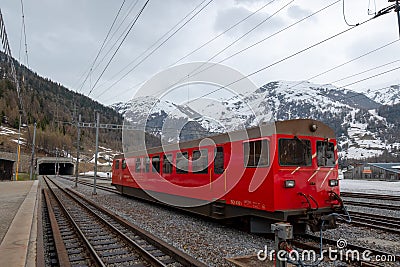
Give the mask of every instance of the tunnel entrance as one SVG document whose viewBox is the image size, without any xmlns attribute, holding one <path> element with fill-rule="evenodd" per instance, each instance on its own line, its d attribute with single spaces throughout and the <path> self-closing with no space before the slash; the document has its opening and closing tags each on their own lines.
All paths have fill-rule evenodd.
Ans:
<svg viewBox="0 0 400 267">
<path fill-rule="evenodd" d="M 58 174 L 61 175 L 73 175 L 74 173 L 74 163 L 73 163 L 71 158 L 53 158 L 49 157 L 47 158 L 41 158 L 37 160 L 37 173 L 40 175 L 55 175 L 56 173 L 56 169 L 58 170 Z"/>
<path fill-rule="evenodd" d="M 43 163 L 39 165 L 39 175 L 55 175 L 55 164 L 53 163 Z"/>
<path fill-rule="evenodd" d="M 54 175 L 56 174 L 55 169 L 56 171 L 56 163 L 41 163 L 39 166 L 39 175 Z M 59 175 L 73 175 L 74 171 L 74 165 L 71 163 L 59 163 L 58 166 L 58 171 Z"/>
</svg>

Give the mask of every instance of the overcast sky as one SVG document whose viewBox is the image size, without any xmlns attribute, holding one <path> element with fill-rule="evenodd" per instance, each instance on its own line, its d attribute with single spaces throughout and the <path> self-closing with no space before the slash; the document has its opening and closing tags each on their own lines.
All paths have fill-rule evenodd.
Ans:
<svg viewBox="0 0 400 267">
<path fill-rule="evenodd" d="M 119 82 L 115 83 L 135 65 L 124 68 L 200 4 L 203 0 L 151 0 L 145 9 L 90 96 L 100 102 L 108 105 L 120 101 L 126 101 L 133 95 L 139 84 L 172 64 L 185 55 L 247 16 L 264 6 L 262 10 L 189 57 L 180 62 L 206 61 L 255 26 L 285 6 L 281 11 L 211 61 L 216 62 L 286 27 L 335 1 L 285 0 L 277 0 L 266 6 L 272 0 L 214 0 L 176 34 L 134 70 Z M 29 63 L 29 67 L 40 75 L 62 84 L 72 90 L 81 92 L 87 95 L 98 78 L 115 49 L 106 54 L 146 1 L 139 0 L 131 13 L 127 11 L 135 4 L 135 0 L 126 0 L 112 32 L 121 26 L 100 56 L 106 55 L 105 60 L 94 70 L 81 90 L 82 79 L 92 63 L 122 3 L 122 0 L 107 1 L 103 0 L 41 0 L 29 1 L 23 0 L 24 7 Z M 392 12 L 356 28 L 308 51 L 267 69 L 250 78 L 259 86 L 277 80 L 306 80 L 322 72 L 399 38 L 399 33 L 396 14 Z M 242 53 L 224 62 L 246 75 L 277 61 L 348 28 L 344 20 L 341 1 L 318 14 Z M 327 84 L 343 78 L 384 64 L 392 63 L 374 70 L 333 84 L 342 86 L 400 66 L 399 56 L 400 41 L 388 47 L 311 81 L 320 84 Z M 20 50 L 22 16 L 20 0 L 2 0 L 1 10 L 4 18 L 13 56 L 26 66 L 23 44 Z M 345 17 L 350 24 L 360 23 L 372 17 L 368 13 L 368 9 L 373 12 L 389 5 L 388 1 L 377 1 L 375 10 L 374 0 L 346 0 L 345 5 Z M 359 91 L 374 89 L 399 83 L 399 69 L 378 77 L 352 85 L 347 88 Z M 126 20 L 122 23 L 123 18 L 128 14 Z"/>
</svg>

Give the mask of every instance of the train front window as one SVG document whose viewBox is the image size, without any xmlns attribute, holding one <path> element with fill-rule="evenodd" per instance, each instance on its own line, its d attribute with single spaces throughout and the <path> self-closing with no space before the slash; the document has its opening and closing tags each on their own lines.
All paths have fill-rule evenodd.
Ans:
<svg viewBox="0 0 400 267">
<path fill-rule="evenodd" d="M 116 160 L 115 163 L 115 169 L 119 169 L 119 160 Z"/>
<path fill-rule="evenodd" d="M 163 156 L 163 165 L 162 163 L 163 169 L 163 173 L 166 174 L 172 173 L 172 154 L 168 154 Z"/>
<path fill-rule="evenodd" d="M 188 173 L 188 152 L 181 152 L 183 153 L 178 152 L 176 158 L 176 173 L 180 174 L 184 174 Z"/>
<path fill-rule="evenodd" d="M 193 173 L 202 174 L 207 174 L 208 172 L 208 153 L 207 149 L 203 149 L 201 150 L 197 150 L 193 151 L 192 163 L 192 167 Z"/>
<path fill-rule="evenodd" d="M 269 164 L 269 144 L 268 140 L 259 140 L 255 141 L 251 141 L 243 143 L 244 153 L 244 159 L 245 167 L 267 167 Z"/>
<path fill-rule="evenodd" d="M 160 170 L 160 157 L 158 156 L 153 156 L 152 158 L 152 162 L 153 172 L 158 172 L 159 174 Z"/>
<path fill-rule="evenodd" d="M 279 164 L 282 166 L 311 166 L 311 144 L 310 140 L 302 139 L 296 137 L 292 139 L 279 139 Z"/>
<path fill-rule="evenodd" d="M 126 160 L 124 160 L 126 159 L 122 160 L 122 169 L 126 169 Z"/>
<path fill-rule="evenodd" d="M 141 158 L 136 158 L 135 165 L 135 171 L 136 173 L 140 173 L 141 171 Z"/>
<path fill-rule="evenodd" d="M 322 141 L 317 141 L 317 158 L 318 166 L 322 166 L 331 167 L 335 166 L 335 162 L 334 145 L 332 142 Z"/>
</svg>

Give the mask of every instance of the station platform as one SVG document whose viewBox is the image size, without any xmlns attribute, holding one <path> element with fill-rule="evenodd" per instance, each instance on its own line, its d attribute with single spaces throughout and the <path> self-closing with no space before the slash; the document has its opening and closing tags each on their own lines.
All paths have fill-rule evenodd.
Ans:
<svg viewBox="0 0 400 267">
<path fill-rule="evenodd" d="M 37 219 L 38 199 L 38 188 L 39 180 L 33 181 L 14 181 L 0 182 L 0 266 L 36 266 Z"/>
</svg>

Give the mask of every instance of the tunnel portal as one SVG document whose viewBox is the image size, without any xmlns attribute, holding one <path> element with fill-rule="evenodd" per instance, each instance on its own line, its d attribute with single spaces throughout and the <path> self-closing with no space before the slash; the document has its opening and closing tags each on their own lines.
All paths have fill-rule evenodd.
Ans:
<svg viewBox="0 0 400 267">
<path fill-rule="evenodd" d="M 75 166 L 71 158 L 53 157 L 45 157 L 41 158 L 38 158 L 37 163 L 37 174 L 42 175 L 55 175 L 57 170 L 59 175 L 73 175 Z"/>
</svg>

